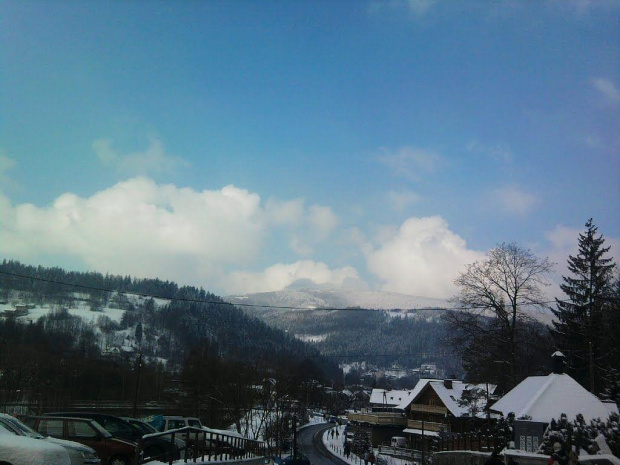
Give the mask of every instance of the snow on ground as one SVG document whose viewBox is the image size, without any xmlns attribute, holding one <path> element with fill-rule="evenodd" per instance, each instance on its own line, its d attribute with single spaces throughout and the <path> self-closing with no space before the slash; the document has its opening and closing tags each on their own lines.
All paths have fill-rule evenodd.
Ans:
<svg viewBox="0 0 620 465">
<path fill-rule="evenodd" d="M 309 343 L 317 343 L 322 342 L 326 340 L 328 336 L 327 334 L 321 335 L 299 334 L 295 334 L 295 338 L 304 342 Z"/>
<path fill-rule="evenodd" d="M 344 430 L 344 426 L 335 426 L 325 431 L 322 438 L 324 444 L 331 453 L 350 465 L 364 465 L 364 460 L 351 452 L 348 458 L 344 455 L 343 445 L 345 435 Z M 413 462 L 384 455 L 379 456 L 377 448 L 374 449 L 375 456 L 379 458 L 388 465 L 411 465 Z M 331 437 L 331 430 L 338 431 L 338 438 L 334 434 L 334 438 Z"/>
</svg>

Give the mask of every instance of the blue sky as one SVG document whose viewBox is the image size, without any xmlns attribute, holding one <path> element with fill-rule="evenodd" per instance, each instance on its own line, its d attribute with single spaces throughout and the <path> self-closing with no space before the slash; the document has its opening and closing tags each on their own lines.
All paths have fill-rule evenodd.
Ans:
<svg viewBox="0 0 620 465">
<path fill-rule="evenodd" d="M 278 290 L 300 281 L 317 285 L 379 289 L 431 297 L 450 297 L 457 273 L 498 243 L 513 241 L 557 262 L 559 274 L 587 219 L 593 217 L 617 256 L 620 232 L 620 2 L 614 0 L 483 1 L 389 0 L 385 1 L 35 2 L 0 1 L 0 256 L 30 263 L 175 280 L 224 294 Z"/>
</svg>

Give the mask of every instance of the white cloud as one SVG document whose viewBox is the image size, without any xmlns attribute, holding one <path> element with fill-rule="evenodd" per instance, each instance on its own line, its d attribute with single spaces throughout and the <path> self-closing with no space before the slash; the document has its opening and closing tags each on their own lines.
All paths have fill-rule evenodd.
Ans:
<svg viewBox="0 0 620 465">
<path fill-rule="evenodd" d="M 408 189 L 404 189 L 399 191 L 391 190 L 387 193 L 387 199 L 389 204 L 392 209 L 396 211 L 401 212 L 422 201 L 422 197 L 415 192 Z"/>
<path fill-rule="evenodd" d="M 598 91 L 608 105 L 613 106 L 617 106 L 620 102 L 620 91 L 616 85 L 610 80 L 606 78 L 592 78 L 591 82 L 593 87 Z"/>
<path fill-rule="evenodd" d="M 112 148 L 112 141 L 105 139 L 100 139 L 93 142 L 92 147 L 96 154 L 102 164 L 113 168 L 123 175 L 144 175 L 151 174 L 156 175 L 168 172 L 180 166 L 188 166 L 188 163 L 180 158 L 168 156 L 161 141 L 151 136 L 148 148 L 143 152 L 135 152 L 124 155 L 121 155 Z"/>
<path fill-rule="evenodd" d="M 308 256 L 319 237 L 325 239 L 339 223 L 330 207 L 313 205 L 306 209 L 302 200 L 271 201 L 262 207 L 259 195 L 231 185 L 215 190 L 197 190 L 169 185 L 159 185 L 149 178 L 135 177 L 85 198 L 69 193 L 62 194 L 50 206 L 40 207 L 29 204 L 12 205 L 8 197 L 0 193 L 0 256 L 41 264 L 41 257 L 54 257 L 54 266 L 64 262 L 81 263 L 86 269 L 140 277 L 157 277 L 185 284 L 204 286 L 216 291 L 247 292 L 281 289 L 299 279 L 308 279 L 318 284 L 341 285 L 345 280 L 358 279 L 356 271 L 349 266 L 332 271 L 327 265 L 309 260 L 271 266 L 261 273 L 239 272 L 263 256 L 266 237 L 285 227 L 291 238 L 290 246 L 298 254 Z"/>
<path fill-rule="evenodd" d="M 317 285 L 327 285 L 331 287 L 341 287 L 348 281 L 359 281 L 359 277 L 355 269 L 350 266 L 332 270 L 325 263 L 308 260 L 304 260 L 289 264 L 280 263 L 266 268 L 263 272 L 253 273 L 243 271 L 231 273 L 227 283 L 229 293 L 267 292 L 280 290 L 285 288 L 299 280 L 308 280 Z"/>
<path fill-rule="evenodd" d="M 410 218 L 404 222 L 395 235 L 386 238 L 375 248 L 366 252 L 368 270 L 379 278 L 383 283 L 382 288 L 387 291 L 399 292 L 405 294 L 441 298 L 451 297 L 457 291 L 453 282 L 466 265 L 482 258 L 482 254 L 467 248 L 465 240 L 449 230 L 448 225 L 440 216 L 420 218 Z"/>
<path fill-rule="evenodd" d="M 529 213 L 538 202 L 537 198 L 532 194 L 525 191 L 518 186 L 512 185 L 500 188 L 494 191 L 492 198 L 496 206 L 506 213 L 522 215 Z"/>
<path fill-rule="evenodd" d="M 134 178 L 115 185 L 88 198 L 82 198 L 70 193 L 62 194 L 51 206 L 42 208 L 27 204 L 12 206 L 6 197 L 2 197 L 2 214 L 0 220 L 0 255 L 28 260 L 44 255 L 60 255 L 81 260 L 88 268 L 107 272 L 174 279 L 180 282 L 203 285 L 224 266 L 247 263 L 259 253 L 265 229 L 259 196 L 233 186 L 226 186 L 220 190 L 200 192 L 171 185 L 158 185 L 148 178 Z"/>
<path fill-rule="evenodd" d="M 402 147 L 394 153 L 389 152 L 384 149 L 382 154 L 378 157 L 379 161 L 389 167 L 395 175 L 403 177 L 413 181 L 417 181 L 421 179 L 423 175 L 431 173 L 437 170 L 444 162 L 443 158 L 435 152 L 424 149 L 412 147 Z"/>
</svg>

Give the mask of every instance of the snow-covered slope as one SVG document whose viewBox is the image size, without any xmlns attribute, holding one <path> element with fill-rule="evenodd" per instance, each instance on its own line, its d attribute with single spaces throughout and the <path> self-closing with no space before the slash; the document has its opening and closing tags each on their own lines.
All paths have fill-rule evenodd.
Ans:
<svg viewBox="0 0 620 465">
<path fill-rule="evenodd" d="M 360 290 L 304 288 L 300 289 L 287 289 L 279 291 L 253 294 L 229 296 L 223 299 L 233 303 L 273 306 L 286 306 L 304 309 L 323 308 L 340 308 L 359 307 L 369 309 L 379 309 L 383 310 L 394 309 L 413 309 L 449 307 L 448 302 L 444 300 L 379 291 L 366 291 Z"/>
</svg>

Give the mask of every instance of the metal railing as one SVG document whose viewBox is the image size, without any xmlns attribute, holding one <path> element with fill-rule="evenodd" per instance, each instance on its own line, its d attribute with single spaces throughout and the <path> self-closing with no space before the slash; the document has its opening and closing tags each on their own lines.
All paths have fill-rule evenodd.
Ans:
<svg viewBox="0 0 620 465">
<path fill-rule="evenodd" d="M 197 427 L 186 426 L 182 428 L 144 435 L 139 441 L 136 448 L 135 463 L 139 465 L 155 461 L 167 461 L 170 465 L 182 456 L 185 463 L 195 463 L 199 460 L 204 461 L 221 461 L 262 457 L 266 456 L 266 444 L 262 441 L 258 441 L 231 435 L 224 434 Z M 164 457 L 158 456 L 143 457 L 144 441 L 149 438 L 159 438 L 169 439 L 175 450 L 176 454 L 164 453 Z M 185 443 L 185 447 L 177 448 L 175 444 L 175 438 L 182 439 Z"/>
</svg>

